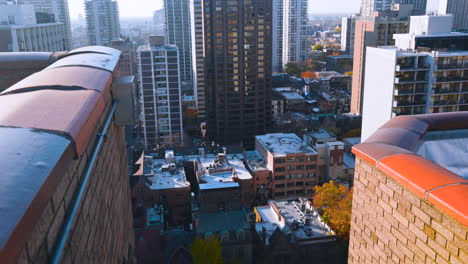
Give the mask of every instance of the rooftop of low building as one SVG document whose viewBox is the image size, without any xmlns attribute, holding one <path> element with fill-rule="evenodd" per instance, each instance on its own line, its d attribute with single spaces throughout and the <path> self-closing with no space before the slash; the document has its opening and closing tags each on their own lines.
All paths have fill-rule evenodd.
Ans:
<svg viewBox="0 0 468 264">
<path fill-rule="evenodd" d="M 256 136 L 256 140 L 275 157 L 285 157 L 290 154 L 317 154 L 317 152 L 300 139 L 297 135 L 292 133 L 288 134 L 279 133 L 277 134 L 271 134 Z"/>
<path fill-rule="evenodd" d="M 261 221 L 256 224 L 256 231 L 260 234 L 265 231 L 267 232 L 267 238 L 272 235 L 275 230 L 279 228 L 281 231 L 292 235 L 295 240 L 299 242 L 307 240 L 313 240 L 327 238 L 335 238 L 335 233 L 323 221 L 318 213 L 311 204 L 311 202 L 305 198 L 297 198 L 299 199 L 287 200 L 273 200 L 269 201 L 269 205 L 257 207 L 255 209 L 261 217 Z"/>
</svg>

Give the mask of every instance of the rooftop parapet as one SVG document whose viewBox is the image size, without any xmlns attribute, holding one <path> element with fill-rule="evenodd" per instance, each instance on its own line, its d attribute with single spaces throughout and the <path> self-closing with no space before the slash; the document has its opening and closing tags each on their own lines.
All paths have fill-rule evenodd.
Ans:
<svg viewBox="0 0 468 264">
<path fill-rule="evenodd" d="M 373 166 L 407 188 L 421 199 L 427 201 L 463 225 L 468 227 L 468 199 L 466 195 L 468 191 L 467 169 L 466 158 L 466 147 L 468 143 L 468 112 L 455 112 L 449 113 L 429 114 L 397 117 L 386 123 L 364 142 L 353 147 L 353 152 L 359 158 Z"/>
<path fill-rule="evenodd" d="M 104 47 L 85 47 L 62 55 L 58 60 L 45 69 L 30 76 L 14 85 L 0 94 L 0 166 L 2 170 L 0 178 L 0 258 L 3 263 L 30 262 L 45 263 L 62 256 L 63 253 L 73 247 L 69 241 L 76 240 L 79 236 L 68 236 L 68 231 L 62 232 L 64 227 L 73 222 L 73 213 L 91 209 L 89 203 L 79 208 L 81 198 L 90 200 L 91 191 L 85 194 L 80 191 L 97 188 L 97 181 L 112 182 L 124 199 L 128 199 L 125 186 L 118 183 L 126 174 L 126 156 L 122 129 L 117 126 L 117 117 L 113 114 L 119 100 L 111 95 L 112 75 L 120 56 L 120 51 Z M 129 210 L 119 197 L 114 197 L 113 201 L 123 210 Z M 105 196 L 93 200 L 93 204 L 100 205 L 105 201 L 111 202 Z M 125 224 L 126 215 L 122 215 L 122 220 L 116 220 L 116 225 Z M 101 215 L 95 224 L 109 217 Z M 24 259 L 26 248 L 29 253 L 29 261 Z M 107 213 L 101 210 L 92 214 L 98 215 Z M 41 61 L 45 54 L 35 54 Z M 111 155 L 98 154 L 103 149 Z M 95 183 L 86 185 L 88 177 Z M 107 131 L 111 131 L 108 138 L 103 139 Z M 45 254 L 44 258 L 38 260 L 38 254 Z M 77 223 L 72 227 L 72 231 L 81 224 Z M 61 244 L 61 238 L 70 244 Z M 112 216 L 111 209 L 107 212 Z"/>
</svg>

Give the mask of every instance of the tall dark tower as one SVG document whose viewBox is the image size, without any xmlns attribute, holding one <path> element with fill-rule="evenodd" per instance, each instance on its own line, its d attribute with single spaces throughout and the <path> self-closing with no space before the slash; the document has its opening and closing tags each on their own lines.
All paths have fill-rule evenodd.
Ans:
<svg viewBox="0 0 468 264">
<path fill-rule="evenodd" d="M 228 1 L 212 0 L 203 0 L 204 16 L 205 60 L 205 79 L 207 111 L 207 134 L 209 138 L 219 144 L 243 143 L 246 147 L 254 145 L 254 135 L 264 134 L 270 130 L 272 114 L 271 109 L 272 41 L 272 0 L 232 0 Z"/>
</svg>

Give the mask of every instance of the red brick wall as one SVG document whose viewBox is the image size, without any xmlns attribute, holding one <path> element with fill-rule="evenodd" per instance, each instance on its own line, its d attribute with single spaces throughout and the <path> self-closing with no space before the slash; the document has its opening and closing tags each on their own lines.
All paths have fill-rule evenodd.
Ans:
<svg viewBox="0 0 468 264">
<path fill-rule="evenodd" d="M 274 199 L 310 195 L 314 186 L 318 183 L 317 170 L 317 157 L 315 154 L 315 161 L 307 161 L 307 156 L 304 154 L 291 154 L 284 157 L 274 159 L 272 175 L 273 182 L 272 191 L 272 195 Z M 302 177 L 298 178 L 288 178 L 291 174 L 295 175 L 302 174 Z M 277 159 L 284 159 L 285 163 L 277 163 Z M 284 168 L 284 171 L 280 172 L 274 170 L 278 168 Z M 314 177 L 307 177 L 305 176 L 310 173 L 314 173 Z M 297 159 L 293 162 L 287 162 L 291 158 Z M 312 166 L 313 169 L 307 169 L 307 165 Z M 290 166 L 294 166 L 294 170 L 289 170 Z M 299 157 L 303 159 L 303 162 L 298 161 Z M 302 166 L 302 169 L 298 169 L 298 166 Z M 284 179 L 276 178 L 278 177 L 284 177 Z M 305 185 L 307 181 L 309 185 Z M 282 193 L 284 195 L 278 195 Z"/>
<path fill-rule="evenodd" d="M 133 230 L 130 193 L 128 175 L 124 127 L 119 127 L 112 124 L 109 128 L 108 134 L 88 183 L 87 188 L 76 217 L 64 254 L 63 263 L 128 263 L 133 261 L 134 236 Z M 107 117 L 105 113 L 101 118 L 101 125 L 95 129 L 93 139 L 88 145 L 83 155 L 78 159 L 69 158 L 63 166 L 69 169 L 63 176 L 55 189 L 47 207 L 42 213 L 19 258 L 17 263 L 49 263 L 52 257 L 66 219 L 65 216 L 71 211 L 71 205 L 79 185 L 82 179 L 96 142 L 97 134 L 102 128 L 104 121 Z M 110 108 L 110 104 L 108 104 L 106 114 Z"/>
<path fill-rule="evenodd" d="M 468 256 L 467 227 L 452 218 L 430 203 L 422 199 L 387 175 L 380 171 L 370 164 L 357 157 L 356 162 L 352 212 L 348 263 L 468 263 Z"/>
</svg>

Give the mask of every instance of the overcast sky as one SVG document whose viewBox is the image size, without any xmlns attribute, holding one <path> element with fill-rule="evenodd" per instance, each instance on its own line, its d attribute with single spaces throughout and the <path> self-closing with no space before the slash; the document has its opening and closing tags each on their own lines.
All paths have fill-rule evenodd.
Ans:
<svg viewBox="0 0 468 264">
<path fill-rule="evenodd" d="M 163 4 L 163 0 L 118 0 L 121 17 L 151 17 L 154 10 L 162 8 Z M 361 0 L 310 0 L 309 9 L 309 13 L 354 13 L 358 11 Z M 69 2 L 70 14 L 72 19 L 76 18 L 79 13 L 84 14 L 84 0 L 68 0 Z"/>
</svg>

